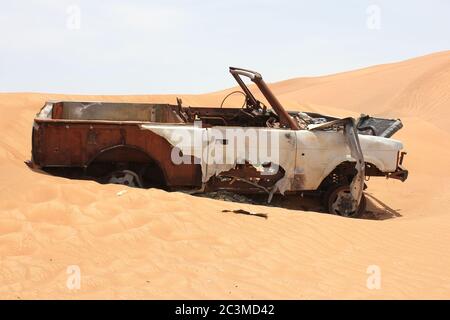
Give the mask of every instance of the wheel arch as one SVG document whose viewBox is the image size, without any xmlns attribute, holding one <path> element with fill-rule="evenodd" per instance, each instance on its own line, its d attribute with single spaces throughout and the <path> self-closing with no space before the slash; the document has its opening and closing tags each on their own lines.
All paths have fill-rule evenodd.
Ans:
<svg viewBox="0 0 450 320">
<path fill-rule="evenodd" d="M 344 170 L 354 170 L 356 175 L 356 169 L 355 169 L 356 161 L 349 155 L 337 158 L 325 168 L 319 180 L 320 181 L 318 189 L 323 189 L 324 184 L 326 184 L 327 180 L 331 176 L 335 173 L 341 172 L 339 171 Z M 366 171 L 366 176 L 368 172 L 369 175 L 382 175 L 384 167 L 382 162 L 372 157 L 365 157 L 364 159 Z M 371 172 L 375 172 L 377 174 L 370 174 Z"/>
<path fill-rule="evenodd" d="M 105 160 L 113 162 L 127 161 L 127 156 L 124 156 L 123 151 L 127 151 L 132 153 L 128 153 L 131 162 L 138 160 L 137 162 L 148 163 L 154 163 L 158 168 L 161 172 L 166 183 L 168 180 L 167 173 L 165 168 L 158 159 L 154 158 L 147 152 L 144 149 L 134 145 L 126 144 L 119 144 L 104 148 L 99 151 L 92 156 L 86 163 L 84 167 L 87 168 L 94 163 L 99 162 L 99 159 Z M 114 160 L 115 156 L 118 156 L 120 160 Z M 107 160 L 109 156 L 111 159 Z"/>
</svg>

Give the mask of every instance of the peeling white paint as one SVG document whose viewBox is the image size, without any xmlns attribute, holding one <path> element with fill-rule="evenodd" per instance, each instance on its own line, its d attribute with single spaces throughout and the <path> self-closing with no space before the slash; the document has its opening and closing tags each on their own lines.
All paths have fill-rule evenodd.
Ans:
<svg viewBox="0 0 450 320">
<path fill-rule="evenodd" d="M 185 161 L 183 162 L 190 161 L 191 156 L 195 157 L 195 158 L 201 166 L 202 174 L 202 182 L 206 182 L 207 174 L 207 161 L 202 161 L 203 157 L 203 153 L 208 143 L 206 128 L 194 125 L 169 125 L 147 124 L 143 124 L 138 127 L 144 130 L 149 130 L 162 137 L 175 147 L 182 151 L 183 155 L 182 159 L 174 159 L 177 161 Z"/>
<path fill-rule="evenodd" d="M 249 128 L 245 130 L 241 127 L 226 127 L 202 128 L 197 126 L 181 125 L 164 125 L 144 124 L 139 127 L 145 130 L 149 130 L 161 136 L 174 146 L 181 150 L 186 160 L 192 156 L 200 160 L 202 171 L 202 182 L 206 183 L 211 177 L 230 170 L 236 167 L 236 165 L 248 161 L 257 168 L 267 174 L 276 174 L 279 167 L 284 168 L 286 175 L 276 185 L 276 189 L 282 193 L 289 189 L 295 171 L 296 145 L 296 137 L 294 131 L 265 128 Z M 258 134 L 258 140 L 262 135 L 267 137 L 266 143 L 260 144 L 256 141 L 249 139 L 242 139 L 243 145 L 239 145 L 235 139 L 243 138 L 240 133 L 247 134 L 252 130 Z M 252 152 L 258 155 L 264 155 L 263 162 L 271 162 L 273 166 L 269 168 L 262 168 L 261 164 L 251 160 L 248 156 Z M 276 144 L 276 148 L 267 149 Z M 226 145 L 222 142 L 226 140 Z"/>
<path fill-rule="evenodd" d="M 253 128 L 258 134 L 262 133 L 277 141 L 277 149 L 272 148 L 266 144 L 262 144 L 255 141 L 246 141 L 243 148 L 237 148 L 231 155 L 227 147 L 219 142 L 230 138 L 228 132 L 235 130 L 242 130 L 242 127 L 224 127 L 202 128 L 198 126 L 186 125 L 172 125 L 142 124 L 141 129 L 152 131 L 165 139 L 172 145 L 180 149 L 186 159 L 192 156 L 199 160 L 202 170 L 202 182 L 206 183 L 211 177 L 234 168 L 239 163 L 247 159 L 249 152 L 254 151 L 267 154 L 277 152 L 277 161 L 271 162 L 285 169 L 285 176 L 275 183 L 273 192 L 278 191 L 283 194 L 289 190 L 315 190 L 326 176 L 338 165 L 345 161 L 356 161 L 352 157 L 344 135 L 342 131 L 314 131 L 304 130 L 294 131 L 285 129 Z M 363 151 L 365 161 L 374 164 L 383 172 L 392 172 L 396 170 L 398 151 L 404 147 L 400 141 L 375 136 L 359 135 L 360 144 Z M 212 161 L 216 152 L 223 152 L 223 162 Z M 268 170 L 256 163 L 251 163 L 259 170 Z M 222 133 L 221 140 L 214 135 Z M 297 179 L 295 184 L 293 178 Z"/>
</svg>

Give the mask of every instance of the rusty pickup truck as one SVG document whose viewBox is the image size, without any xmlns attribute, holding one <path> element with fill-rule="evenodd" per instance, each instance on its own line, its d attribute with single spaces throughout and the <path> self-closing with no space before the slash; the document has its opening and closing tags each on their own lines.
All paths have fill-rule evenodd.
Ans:
<svg viewBox="0 0 450 320">
<path fill-rule="evenodd" d="M 330 213 L 357 218 L 365 209 L 366 201 L 363 191 L 366 187 L 365 178 L 371 176 L 380 176 L 405 181 L 409 172 L 403 168 L 404 151 L 402 143 L 390 137 L 403 126 L 399 119 L 384 119 L 362 115 L 358 118 L 339 118 L 310 112 L 286 111 L 267 85 L 259 73 L 244 69 L 230 67 L 230 72 L 242 90 L 235 92 L 243 95 L 244 106 L 235 108 L 183 106 L 181 99 L 172 104 L 55 101 L 47 102 L 34 119 L 32 134 L 32 165 L 49 173 L 72 178 L 93 179 L 102 183 L 117 183 L 135 187 L 202 192 L 222 190 L 246 194 L 265 193 L 270 201 L 275 193 L 294 194 L 308 191 L 320 193 L 325 207 Z M 257 99 L 245 82 L 243 78 L 249 78 L 261 92 L 269 106 Z"/>
</svg>

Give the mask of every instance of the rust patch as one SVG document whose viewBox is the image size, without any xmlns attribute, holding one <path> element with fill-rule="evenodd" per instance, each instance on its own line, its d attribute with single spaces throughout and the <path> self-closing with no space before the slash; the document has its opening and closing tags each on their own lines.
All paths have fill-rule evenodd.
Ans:
<svg viewBox="0 0 450 320">
<path fill-rule="evenodd" d="M 294 176 L 292 180 L 291 187 L 292 190 L 303 190 L 304 188 L 304 182 L 305 178 L 304 174 L 294 174 Z"/>
</svg>

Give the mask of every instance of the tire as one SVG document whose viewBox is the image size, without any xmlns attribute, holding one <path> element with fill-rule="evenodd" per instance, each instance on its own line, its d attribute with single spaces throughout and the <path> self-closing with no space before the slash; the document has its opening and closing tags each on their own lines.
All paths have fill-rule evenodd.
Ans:
<svg viewBox="0 0 450 320">
<path fill-rule="evenodd" d="M 142 184 L 141 179 L 138 174 L 137 175 L 134 171 L 128 170 L 119 170 L 112 172 L 108 177 L 108 183 L 125 185 L 127 186 L 134 187 L 138 187 L 143 188 Z"/>
<path fill-rule="evenodd" d="M 351 208 L 350 195 L 350 189 L 349 185 L 335 185 L 326 192 L 324 196 L 324 204 L 326 208 L 329 213 L 346 217 L 357 218 L 361 217 L 365 213 L 367 204 L 365 196 L 363 192 L 358 208 L 352 212 L 345 209 L 347 208 Z"/>
</svg>

